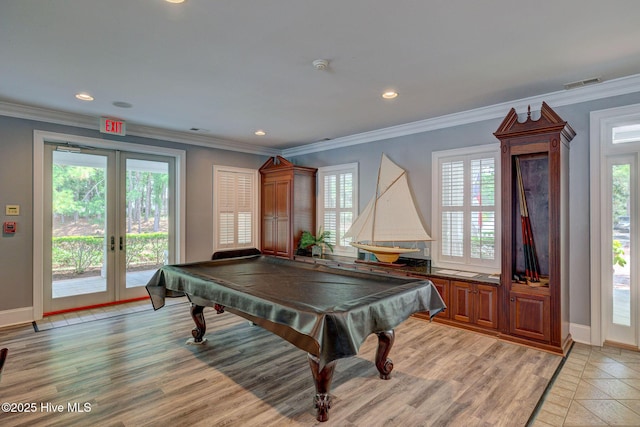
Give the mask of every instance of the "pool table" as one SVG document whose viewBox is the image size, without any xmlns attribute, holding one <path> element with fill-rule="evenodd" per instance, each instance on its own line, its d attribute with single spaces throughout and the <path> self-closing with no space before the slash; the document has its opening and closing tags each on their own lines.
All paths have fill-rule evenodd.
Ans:
<svg viewBox="0 0 640 427">
<path fill-rule="evenodd" d="M 375 333 L 379 337 L 375 363 L 382 379 L 389 379 L 394 364 L 387 358 L 394 341 L 394 328 L 414 313 L 427 311 L 433 316 L 447 308 L 431 281 L 350 270 L 300 262 L 268 256 L 252 255 L 179 265 L 167 265 L 158 270 L 146 286 L 155 310 L 162 308 L 166 297 L 187 295 L 191 303 L 191 314 L 196 326 L 192 332 L 194 342 L 202 342 L 206 329 L 203 307 L 212 307 L 219 313 L 227 311 L 245 318 L 288 341 L 308 353 L 308 359 L 316 388 L 315 403 L 318 421 L 326 421 L 331 404 L 330 387 L 337 359 L 356 355 L 360 346 L 370 334 Z"/>
</svg>

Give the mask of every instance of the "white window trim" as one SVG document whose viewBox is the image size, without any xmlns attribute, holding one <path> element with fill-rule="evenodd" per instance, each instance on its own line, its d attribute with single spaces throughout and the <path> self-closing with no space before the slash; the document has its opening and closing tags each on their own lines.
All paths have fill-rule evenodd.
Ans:
<svg viewBox="0 0 640 427">
<path fill-rule="evenodd" d="M 353 176 L 353 180 L 352 184 L 353 188 L 353 215 L 354 221 L 358 214 L 359 199 L 358 172 L 358 162 L 345 164 L 322 167 L 318 168 L 317 175 L 317 184 L 318 194 L 317 198 L 316 221 L 319 229 L 320 226 L 324 227 L 324 208 L 323 204 L 324 198 L 324 176 L 334 174 L 345 171 L 352 172 Z M 342 256 L 353 257 L 357 257 L 357 249 L 351 246 L 345 247 L 335 245 L 333 254 Z"/>
<path fill-rule="evenodd" d="M 488 144 L 449 150 L 435 151 L 432 154 L 432 236 L 431 250 L 432 260 L 434 267 L 491 274 L 499 273 L 501 266 L 501 205 L 500 188 L 501 182 L 500 143 Z M 495 225 L 496 229 L 495 258 L 491 264 L 485 261 L 479 264 L 446 261 L 440 257 L 441 221 L 441 178 L 439 165 L 442 160 L 451 157 L 478 157 L 482 155 L 494 155 L 496 160 L 496 194 L 495 198 L 496 220 Z"/>
<path fill-rule="evenodd" d="M 213 165 L 213 187 L 214 191 L 213 198 L 213 252 L 250 248 L 259 248 L 259 218 L 260 214 L 259 209 L 259 171 L 253 169 L 241 168 L 219 165 Z M 226 247 L 220 247 L 217 239 L 218 227 L 218 216 L 217 218 L 219 199 L 218 182 L 217 175 L 222 172 L 229 172 L 251 174 L 254 192 L 252 202 L 252 237 L 250 243 L 232 248 Z"/>
</svg>

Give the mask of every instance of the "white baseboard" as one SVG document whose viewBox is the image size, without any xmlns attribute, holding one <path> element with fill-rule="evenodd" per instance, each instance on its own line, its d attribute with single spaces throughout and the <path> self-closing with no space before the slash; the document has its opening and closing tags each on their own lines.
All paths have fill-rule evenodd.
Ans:
<svg viewBox="0 0 640 427">
<path fill-rule="evenodd" d="M 0 327 L 4 327 L 9 326 L 20 324 L 33 322 L 34 318 L 34 311 L 33 307 L 24 307 L 22 308 L 0 311 Z"/>
<path fill-rule="evenodd" d="M 574 342 L 590 345 L 592 345 L 591 340 L 591 327 L 586 325 L 577 324 L 571 323 L 570 326 L 570 330 L 571 336 Z"/>
</svg>

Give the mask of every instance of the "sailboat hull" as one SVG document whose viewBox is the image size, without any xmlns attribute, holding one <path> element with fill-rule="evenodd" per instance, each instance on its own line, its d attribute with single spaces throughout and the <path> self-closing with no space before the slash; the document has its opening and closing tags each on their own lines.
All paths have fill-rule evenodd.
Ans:
<svg viewBox="0 0 640 427">
<path fill-rule="evenodd" d="M 373 253 L 380 262 L 387 263 L 392 263 L 398 260 L 399 256 L 402 254 L 408 253 L 419 252 L 419 249 L 415 248 L 405 248 L 382 246 L 365 244 L 361 243 L 356 243 L 352 242 L 351 245 L 357 248 Z"/>
</svg>

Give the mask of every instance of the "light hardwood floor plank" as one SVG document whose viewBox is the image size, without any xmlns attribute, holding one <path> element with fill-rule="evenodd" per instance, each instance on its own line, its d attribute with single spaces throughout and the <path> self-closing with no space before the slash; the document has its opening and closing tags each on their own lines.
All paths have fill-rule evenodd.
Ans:
<svg viewBox="0 0 640 427">
<path fill-rule="evenodd" d="M 36 332 L 28 326 L 0 329 L 0 344 L 10 348 L 0 387 L 0 402 L 37 403 L 39 409 L 32 413 L 0 413 L 0 424 L 11 426 L 284 426 L 318 425 L 313 407 L 314 385 L 305 353 L 282 339 L 232 314 L 206 310 L 208 341 L 202 345 L 186 345 L 193 325 L 187 304 L 174 304 L 155 312 L 146 311 Z M 332 385 L 333 404 L 327 426 L 524 426 L 561 360 L 559 356 L 501 341 L 491 337 L 411 318 L 396 329 L 396 340 L 390 355 L 395 367 L 390 380 L 380 380 L 374 364 L 377 338 L 370 335 L 362 346 L 358 356 L 338 361 Z M 90 404 L 90 412 L 74 413 L 68 411 L 67 404 Z M 53 413 L 40 408 L 48 403 L 64 406 L 64 411 Z"/>
</svg>

